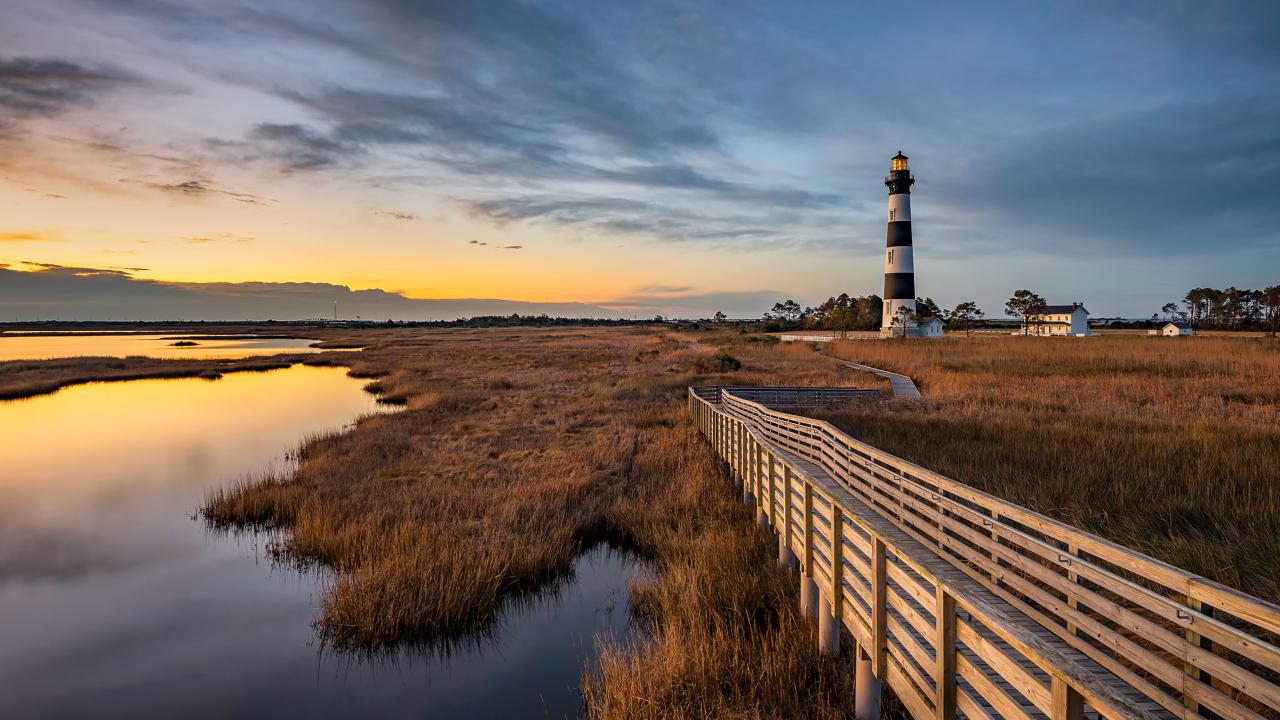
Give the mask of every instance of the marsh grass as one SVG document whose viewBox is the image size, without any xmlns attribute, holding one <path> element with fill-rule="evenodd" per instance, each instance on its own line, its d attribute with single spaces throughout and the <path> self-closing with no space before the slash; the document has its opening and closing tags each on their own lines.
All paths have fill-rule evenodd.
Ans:
<svg viewBox="0 0 1280 720">
<path fill-rule="evenodd" d="M 917 343 L 833 343 L 833 355 L 910 375 L 923 390 L 925 401 L 850 408 L 823 415 L 853 436 L 973 486 L 1099 534 L 1173 564 L 1272 601 L 1280 601 L 1280 404 L 1280 343 L 1272 339 L 1222 336 L 1171 339 L 1142 336 L 1112 336 L 1097 338 L 955 338 Z"/>
<path fill-rule="evenodd" d="M 405 335 L 403 344 L 382 340 L 364 352 L 351 374 L 375 378 L 380 390 L 406 398 L 402 412 L 363 419 L 352 431 L 313 438 L 299 451 L 296 471 L 284 477 L 260 479 L 211 494 L 202 513 L 213 526 L 284 529 L 278 551 L 289 561 L 324 565 L 335 570 L 335 581 L 323 599 L 315 622 L 329 646 L 343 652 L 368 653 L 449 642 L 492 631 L 507 603 L 555 584 L 584 550 L 601 541 L 628 550 L 656 571 L 633 585 L 636 609 L 649 633 L 640 646 L 602 641 L 603 664 L 586 689 L 590 711 L 598 717 L 718 717 L 837 716 L 847 704 L 848 668 L 817 655 L 812 629 L 796 614 L 796 582 L 775 568 L 771 541 L 759 535 L 722 469 L 686 415 L 685 387 L 710 382 L 846 384 L 852 376 L 808 350 L 735 340 L 731 347 L 742 368 L 731 375 L 689 372 L 695 359 L 707 355 L 708 343 L 663 331 L 574 329 L 563 331 L 462 331 Z"/>
<path fill-rule="evenodd" d="M 26 361 L 0 361 L 0 400 L 22 399 L 55 392 L 63 387 L 92 382 L 113 382 L 144 379 L 169 379 L 186 378 L 219 379 L 223 374 L 238 372 L 260 372 L 289 367 L 305 357 L 296 354 L 254 357 L 237 360 L 165 360 L 142 357 L 78 357 L 62 359 Z"/>
</svg>

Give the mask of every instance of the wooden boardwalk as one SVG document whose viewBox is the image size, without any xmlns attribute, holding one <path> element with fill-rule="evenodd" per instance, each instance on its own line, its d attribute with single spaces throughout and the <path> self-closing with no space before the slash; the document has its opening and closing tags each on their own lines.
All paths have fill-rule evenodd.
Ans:
<svg viewBox="0 0 1280 720">
<path fill-rule="evenodd" d="M 871 373 L 890 381 L 892 391 L 895 398 L 918 399 L 922 397 L 920 392 L 914 382 L 910 377 L 896 373 L 849 361 L 833 358 L 841 364 L 851 368 Z"/>
<path fill-rule="evenodd" d="M 887 684 L 915 718 L 1195 718 L 1211 716 L 1244 720 L 1280 717 L 1280 608 L 963 485 L 848 437 L 827 423 L 782 412 L 743 395 L 769 399 L 770 388 L 726 389 L 689 388 L 689 406 L 694 418 L 756 506 L 760 522 L 778 532 L 781 551 L 798 558 L 804 582 L 818 590 L 820 626 L 838 625 L 850 634 L 874 678 Z M 831 390 L 787 388 L 779 396 L 794 406 L 816 405 L 819 392 L 829 403 Z"/>
</svg>

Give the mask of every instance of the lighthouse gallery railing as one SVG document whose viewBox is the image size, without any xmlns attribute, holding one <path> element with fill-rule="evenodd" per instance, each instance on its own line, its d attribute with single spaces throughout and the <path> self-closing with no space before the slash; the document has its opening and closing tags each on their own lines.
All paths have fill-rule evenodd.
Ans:
<svg viewBox="0 0 1280 720">
<path fill-rule="evenodd" d="M 1280 608 L 977 490 L 857 441 L 825 422 L 778 411 L 740 396 L 740 389 L 689 388 L 689 408 L 700 429 L 743 482 L 828 600 L 835 616 L 872 660 L 876 677 L 888 683 L 914 717 L 1076 718 L 1096 713 L 1106 717 L 1220 717 L 1244 720 L 1280 717 Z"/>
</svg>

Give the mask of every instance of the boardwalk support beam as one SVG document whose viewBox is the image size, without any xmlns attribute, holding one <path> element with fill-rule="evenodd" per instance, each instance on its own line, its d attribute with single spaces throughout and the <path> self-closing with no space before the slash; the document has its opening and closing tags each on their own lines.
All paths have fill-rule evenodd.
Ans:
<svg viewBox="0 0 1280 720">
<path fill-rule="evenodd" d="M 818 613 L 818 589 L 815 580 L 806 574 L 802 574 L 800 578 L 800 609 L 802 614 L 806 617 L 816 618 Z"/>
<path fill-rule="evenodd" d="M 872 673 L 872 659 L 860 648 L 855 669 L 855 715 L 858 720 L 879 720 L 881 712 L 881 680 Z"/>
<path fill-rule="evenodd" d="M 820 652 L 829 655 L 836 655 L 839 651 L 839 645 L 840 633 L 838 621 L 835 616 L 831 602 L 825 595 L 820 595 L 818 612 L 819 624 L 819 631 L 818 635 Z"/>
</svg>

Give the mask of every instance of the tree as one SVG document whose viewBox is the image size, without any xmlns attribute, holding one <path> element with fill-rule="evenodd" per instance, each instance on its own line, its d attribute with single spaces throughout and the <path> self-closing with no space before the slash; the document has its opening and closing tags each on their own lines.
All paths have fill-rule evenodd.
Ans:
<svg viewBox="0 0 1280 720">
<path fill-rule="evenodd" d="M 1178 314 L 1178 307 L 1176 303 L 1170 302 L 1161 307 L 1161 311 L 1167 320 L 1172 321 Z"/>
<path fill-rule="evenodd" d="M 1042 297 L 1028 290 L 1022 289 L 1016 291 L 1006 304 L 1005 310 L 1012 316 L 1022 321 L 1023 335 L 1028 334 L 1030 325 L 1038 323 L 1037 315 L 1042 313 L 1047 304 Z"/>
<path fill-rule="evenodd" d="M 1275 337 L 1280 326 L 1280 285 L 1267 287 L 1260 295 L 1260 303 L 1264 323 L 1268 327 L 1271 336 Z"/>
<path fill-rule="evenodd" d="M 927 297 L 924 298 L 916 297 L 917 313 L 921 316 L 932 316 L 942 318 L 943 316 L 941 309 L 932 299 Z"/>
<path fill-rule="evenodd" d="M 948 324 L 959 330 L 963 330 L 968 336 L 973 326 L 984 317 L 984 312 L 978 308 L 975 301 L 967 301 L 956 306 L 950 313 L 948 317 Z"/>
<path fill-rule="evenodd" d="M 903 337 L 907 336 L 909 328 L 916 323 L 918 316 L 912 309 L 906 306 L 900 306 L 894 313 L 891 322 L 891 333 Z"/>
<path fill-rule="evenodd" d="M 828 315 L 827 323 L 831 329 L 839 331 L 841 339 L 847 338 L 848 331 L 854 329 L 857 324 L 857 317 L 855 309 L 852 303 L 836 307 L 831 310 Z"/>
<path fill-rule="evenodd" d="M 801 306 L 792 299 L 789 299 L 784 302 L 775 303 L 770 313 L 766 314 L 766 318 L 779 320 L 794 323 L 799 322 L 803 314 Z"/>
<path fill-rule="evenodd" d="M 721 323 L 725 322 L 727 316 L 722 311 L 718 311 L 714 314 L 713 318 L 716 323 Z"/>
</svg>

